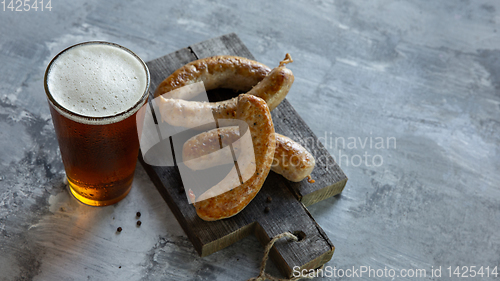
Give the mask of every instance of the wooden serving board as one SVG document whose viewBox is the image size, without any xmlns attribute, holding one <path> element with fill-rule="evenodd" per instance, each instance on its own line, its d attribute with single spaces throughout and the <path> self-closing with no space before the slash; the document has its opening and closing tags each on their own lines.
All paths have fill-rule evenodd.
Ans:
<svg viewBox="0 0 500 281">
<path fill-rule="evenodd" d="M 347 178 L 335 161 L 322 145 L 317 146 L 317 138 L 286 99 L 272 112 L 275 131 L 296 140 L 307 139 L 309 144 L 308 148 L 318 160 L 315 169 L 311 175 L 316 183 L 310 183 L 306 180 L 294 184 L 271 171 L 261 190 L 249 205 L 237 215 L 228 219 L 212 222 L 203 221 L 196 214 L 194 207 L 188 203 L 181 178 L 177 167 L 150 166 L 140 157 L 141 163 L 200 255 L 205 256 L 224 248 L 250 234 L 254 234 L 264 246 L 275 236 L 286 231 L 299 234 L 299 242 L 278 241 L 271 251 L 270 257 L 286 276 L 290 277 L 295 266 L 306 269 L 313 269 L 319 267 L 331 259 L 334 251 L 333 244 L 305 207 L 340 193 L 346 184 Z M 235 55 L 255 59 L 236 34 L 232 33 L 193 45 L 147 63 L 151 76 L 150 101 L 154 98 L 153 93 L 160 82 L 180 67 L 193 60 L 218 55 Z M 209 93 L 210 101 L 222 100 L 236 95 L 230 91 L 218 90 Z M 264 212 L 265 207 L 269 207 L 269 212 Z M 310 147 L 312 143 L 313 139 L 315 147 Z M 276 65 L 281 58 L 276 58 Z M 266 199 L 272 197 L 271 203 Z M 293 63 L 289 66 L 293 70 Z"/>
</svg>

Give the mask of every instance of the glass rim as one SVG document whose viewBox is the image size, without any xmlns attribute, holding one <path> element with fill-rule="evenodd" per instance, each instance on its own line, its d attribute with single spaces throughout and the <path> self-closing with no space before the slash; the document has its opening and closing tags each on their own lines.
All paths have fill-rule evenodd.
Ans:
<svg viewBox="0 0 500 281">
<path fill-rule="evenodd" d="M 141 108 L 149 96 L 150 80 L 150 73 L 146 64 L 137 54 L 125 47 L 115 43 L 104 41 L 87 41 L 85 42 L 77 43 L 62 50 L 51 60 L 46 69 L 44 76 L 44 87 L 46 95 L 51 105 L 60 113 L 73 121 L 73 118 L 77 119 L 83 123 L 90 124 L 101 125 L 98 123 L 105 124 L 115 123 L 111 121 L 126 115 L 132 115 Z M 146 74 L 146 83 L 144 92 L 139 100 L 134 105 L 127 109 L 114 115 L 102 116 L 88 116 L 71 111 L 56 101 L 50 92 L 47 80 L 49 73 L 54 62 L 63 54 L 69 50 L 84 45 L 98 45 L 100 44 L 119 48 L 130 54 L 138 60 L 142 65 Z"/>
</svg>

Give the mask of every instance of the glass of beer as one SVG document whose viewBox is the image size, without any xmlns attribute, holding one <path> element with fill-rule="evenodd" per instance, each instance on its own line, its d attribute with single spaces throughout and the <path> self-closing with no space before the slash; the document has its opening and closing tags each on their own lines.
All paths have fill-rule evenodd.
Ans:
<svg viewBox="0 0 500 281">
<path fill-rule="evenodd" d="M 53 58 L 45 71 L 44 85 L 70 190 L 73 195 L 84 204 L 95 206 L 103 206 L 113 204 L 124 198 L 129 192 L 131 188 L 139 150 L 139 143 L 136 119 L 138 110 L 147 102 L 150 79 L 148 67 L 136 54 L 119 45 L 106 42 L 85 42 L 67 48 Z"/>
</svg>

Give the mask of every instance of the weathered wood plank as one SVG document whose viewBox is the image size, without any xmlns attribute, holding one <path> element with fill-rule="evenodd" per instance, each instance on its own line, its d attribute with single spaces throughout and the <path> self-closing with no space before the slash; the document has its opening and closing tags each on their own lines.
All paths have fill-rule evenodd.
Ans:
<svg viewBox="0 0 500 281">
<path fill-rule="evenodd" d="M 191 61 L 196 60 L 196 56 L 188 48 L 184 48 L 164 56 L 148 62 L 146 63 L 150 71 L 150 100 L 154 99 L 154 92 L 158 85 L 167 77 L 176 70 Z"/>
<path fill-rule="evenodd" d="M 196 214 L 194 207 L 189 204 L 182 187 L 182 181 L 176 167 L 156 167 L 145 164 L 140 156 L 141 162 L 163 197 L 176 217 L 197 251 L 202 256 L 206 256 L 228 246 L 250 234 L 254 233 L 264 246 L 272 237 L 286 231 L 304 233 L 304 238 L 298 242 L 281 241 L 276 243 L 270 257 L 286 276 L 291 276 L 294 265 L 306 269 L 316 268 L 330 260 L 334 251 L 334 246 L 303 205 L 298 201 L 285 185 L 282 178 L 276 174 L 270 174 L 263 187 L 251 203 L 238 215 L 229 219 L 211 222 L 201 220 Z M 270 207 L 268 214 L 264 211 L 266 207 Z M 273 198 L 269 203 L 267 197 Z"/>
<path fill-rule="evenodd" d="M 347 177 L 317 137 L 298 114 L 289 102 L 285 99 L 272 113 L 273 120 L 276 132 L 280 133 L 297 141 L 309 150 L 314 156 L 316 161 L 316 165 L 310 176 L 316 181 L 313 184 L 305 180 L 298 182 L 285 181 L 286 183 L 296 196 L 305 206 L 309 206 L 323 200 L 338 194 L 342 192 L 347 181 Z"/>
<path fill-rule="evenodd" d="M 238 36 L 234 32 L 226 35 L 210 39 L 190 46 L 189 47 L 198 59 L 204 58 L 216 55 L 229 55 L 245 57 L 251 59 L 255 60 L 254 56 L 242 42 Z"/>
<path fill-rule="evenodd" d="M 311 184 L 305 180 L 297 183 L 286 181 L 287 186 L 291 189 L 299 200 L 306 206 L 311 205 L 320 201 L 341 193 L 347 181 L 347 177 L 317 137 L 298 114 L 290 103 L 285 99 L 277 108 L 272 111 L 273 123 L 277 132 L 303 144 L 314 155 L 317 164 L 311 175 L 315 182 Z M 255 59 L 236 34 L 232 33 L 227 35 L 215 38 L 193 45 L 189 47 L 195 54 L 197 58 L 203 58 L 215 55 L 235 55 Z M 288 66 L 293 70 L 293 63 Z"/>
<path fill-rule="evenodd" d="M 282 177 L 274 173 L 270 173 L 263 187 L 252 202 L 238 215 L 228 219 L 212 222 L 203 221 L 197 216 L 194 208 L 188 203 L 178 169 L 174 167 L 157 167 L 146 165 L 140 156 L 141 162 L 162 196 L 169 206 L 196 249 L 201 256 L 205 256 L 230 245 L 253 232 L 263 244 L 267 244 L 272 237 L 286 231 L 301 233 L 303 239 L 299 242 L 278 241 L 271 252 L 271 258 L 287 277 L 291 275 L 293 267 L 297 266 L 308 269 L 318 267 L 332 258 L 334 246 L 303 205 L 298 199 L 313 202 L 312 198 L 327 198 L 323 195 L 311 197 L 314 192 L 300 185 L 294 186 Z M 152 93 L 159 83 L 179 67 L 194 59 L 223 54 L 243 56 L 253 58 L 253 56 L 234 33 L 221 37 L 202 42 L 147 63 L 151 73 L 151 87 Z M 298 140 L 302 137 L 311 137 L 317 139 L 287 101 L 273 112 L 276 130 Z M 314 170 L 320 170 L 318 174 L 313 174 L 318 184 L 314 185 L 304 182 L 310 186 L 315 186 L 319 191 L 322 181 L 330 185 L 339 184 L 343 174 L 341 170 L 335 174 L 326 167 L 319 166 Z M 210 92 L 210 100 L 216 100 L 225 99 L 234 94 L 230 91 L 220 90 Z M 320 176 L 331 177 L 323 181 Z M 338 187 L 334 192 L 341 192 Z M 267 206 L 270 212 L 264 211 Z M 266 198 L 272 198 L 271 202 Z"/>
</svg>

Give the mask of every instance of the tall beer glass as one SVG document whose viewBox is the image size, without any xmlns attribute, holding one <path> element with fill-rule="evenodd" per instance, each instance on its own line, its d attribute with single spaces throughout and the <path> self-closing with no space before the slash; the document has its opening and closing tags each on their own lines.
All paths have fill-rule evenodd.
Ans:
<svg viewBox="0 0 500 281">
<path fill-rule="evenodd" d="M 83 203 L 94 206 L 103 206 L 113 204 L 121 200 L 129 193 L 137 160 L 139 145 L 136 118 L 137 112 L 147 101 L 149 85 L 149 72 L 145 63 L 131 51 L 121 46 L 106 42 L 86 42 L 67 48 L 53 58 L 45 71 L 44 85 L 70 189 L 73 195 Z"/>
</svg>

